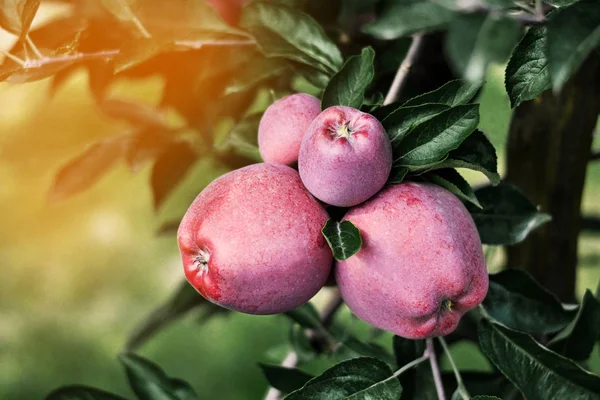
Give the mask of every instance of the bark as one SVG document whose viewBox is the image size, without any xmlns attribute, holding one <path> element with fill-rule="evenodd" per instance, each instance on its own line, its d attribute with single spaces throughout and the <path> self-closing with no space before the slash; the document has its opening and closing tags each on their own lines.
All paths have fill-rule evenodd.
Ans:
<svg viewBox="0 0 600 400">
<path fill-rule="evenodd" d="M 600 110 L 600 57 L 595 55 L 588 59 L 557 96 L 548 90 L 535 100 L 524 103 L 515 110 L 510 127 L 507 152 L 507 181 L 516 185 L 544 211 L 552 214 L 553 220 L 536 231 L 522 243 L 507 248 L 507 262 L 509 267 L 526 269 L 542 284 L 564 301 L 574 301 L 577 263 L 577 241 L 581 226 L 580 208 L 587 166 L 590 156 L 593 133 Z"/>
</svg>

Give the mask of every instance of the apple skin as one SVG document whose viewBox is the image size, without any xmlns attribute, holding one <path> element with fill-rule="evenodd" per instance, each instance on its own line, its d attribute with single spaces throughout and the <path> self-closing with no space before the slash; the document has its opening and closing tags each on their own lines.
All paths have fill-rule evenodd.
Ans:
<svg viewBox="0 0 600 400">
<path fill-rule="evenodd" d="M 352 312 L 365 321 L 377 327 L 409 339 L 419 339 L 446 335 L 454 331 L 462 315 L 482 302 L 488 290 L 488 276 L 479 235 L 471 216 L 458 198 L 443 188 L 427 183 L 405 183 L 388 187 L 366 203 L 350 210 L 344 218 L 355 224 L 361 231 L 363 246 L 357 254 L 343 262 L 336 262 L 335 275 L 342 297 Z"/>
<path fill-rule="evenodd" d="M 377 193 L 386 184 L 392 165 L 392 151 L 390 142 L 381 123 L 373 116 L 350 107 L 340 106 L 332 106 L 323 111 L 309 126 L 301 144 L 298 165 L 301 178 L 308 190 L 317 198 L 328 204 L 340 207 L 350 207 L 365 201 Z"/>
<path fill-rule="evenodd" d="M 329 217 L 325 210 L 303 186 L 297 172 L 290 167 L 263 163 L 248 166 L 228 173 L 215 180 L 198 195 L 183 218 L 178 231 L 178 242 L 187 279 L 200 294 L 210 301 L 229 309 L 250 314 L 274 314 L 288 311 L 301 305 L 311 298 L 321 289 L 328 277 L 332 266 L 332 253 L 320 231 Z"/>
<path fill-rule="evenodd" d="M 301 143 L 307 128 L 320 112 L 320 100 L 313 96 L 306 94 L 292 94 L 276 101 L 268 107 L 260 121 L 258 132 L 259 149 L 264 162 L 292 165 L 297 163 Z"/>
</svg>

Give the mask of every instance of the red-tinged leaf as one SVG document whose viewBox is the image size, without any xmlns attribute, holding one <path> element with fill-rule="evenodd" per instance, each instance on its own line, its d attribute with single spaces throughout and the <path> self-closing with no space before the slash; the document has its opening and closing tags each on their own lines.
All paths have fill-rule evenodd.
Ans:
<svg viewBox="0 0 600 400">
<path fill-rule="evenodd" d="M 185 175 L 186 173 L 199 157 L 187 142 L 177 142 L 170 145 L 159 157 L 156 162 L 152 171 L 151 181 L 154 197 L 154 205 L 155 209 L 160 208 L 164 201 Z"/>
<path fill-rule="evenodd" d="M 25 37 L 28 33 L 32 22 L 38 9 L 40 4 L 40 0 L 0 0 L 0 27 L 11 33 L 15 34 L 21 38 Z"/>
<path fill-rule="evenodd" d="M 124 43 L 121 47 L 119 53 L 114 59 L 115 69 L 115 73 L 121 72 L 151 59 L 160 53 L 171 50 L 174 45 L 172 41 L 162 40 L 158 40 L 151 38 L 141 38 L 139 39 L 133 39 Z"/>
<path fill-rule="evenodd" d="M 208 0 L 209 3 L 216 9 L 223 20 L 232 25 L 237 25 L 239 21 L 243 4 L 247 1 L 245 0 Z"/>
<path fill-rule="evenodd" d="M 100 109 L 109 117 L 126 120 L 137 126 L 144 126 L 160 128 L 168 130 L 169 128 L 167 117 L 164 111 L 149 105 L 132 101 L 119 99 L 105 99 L 99 103 Z"/>
<path fill-rule="evenodd" d="M 92 144 L 81 154 L 62 167 L 55 177 L 53 185 L 50 194 L 50 199 L 54 201 L 64 199 L 82 191 L 88 188 L 98 181 L 119 158 L 122 154 L 128 135 L 122 135 L 101 140 Z"/>
<path fill-rule="evenodd" d="M 0 82 L 7 80 L 13 74 L 22 69 L 22 67 L 16 63 L 13 62 L 9 60 L 5 59 L 4 63 L 0 65 Z"/>
<path fill-rule="evenodd" d="M 125 159 L 129 167 L 133 172 L 137 172 L 145 163 L 157 159 L 168 147 L 173 141 L 172 136 L 165 133 L 164 130 L 153 128 L 145 128 L 134 133 L 128 142 L 125 151 Z"/>
</svg>

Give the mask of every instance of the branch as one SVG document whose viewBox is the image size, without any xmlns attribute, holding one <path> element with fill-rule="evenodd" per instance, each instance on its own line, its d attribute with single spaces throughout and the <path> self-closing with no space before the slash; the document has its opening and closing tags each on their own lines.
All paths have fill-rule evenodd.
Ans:
<svg viewBox="0 0 600 400">
<path fill-rule="evenodd" d="M 323 326 L 326 327 L 330 325 L 336 312 L 340 308 L 343 303 L 343 301 L 338 290 L 335 293 L 322 310 L 320 314 L 320 318 Z M 297 366 L 298 362 L 297 356 L 294 351 L 290 351 L 287 355 L 281 365 L 282 367 L 293 368 Z M 279 400 L 282 394 L 279 390 L 271 387 L 263 400 Z M 309 340 L 315 337 L 317 332 L 311 330 L 307 332 Z"/>
<path fill-rule="evenodd" d="M 406 81 L 406 79 L 410 70 L 421 50 L 423 46 L 423 34 L 418 34 L 413 36 L 411 45 L 395 76 L 393 82 L 383 103 L 384 106 L 392 103 L 398 99 Z"/>
<path fill-rule="evenodd" d="M 432 370 L 433 376 L 438 397 L 439 400 L 446 400 L 441 375 L 440 369 L 438 364 L 434 346 L 433 341 L 430 337 L 426 341 L 426 350 L 429 354 L 429 358 Z"/>
</svg>

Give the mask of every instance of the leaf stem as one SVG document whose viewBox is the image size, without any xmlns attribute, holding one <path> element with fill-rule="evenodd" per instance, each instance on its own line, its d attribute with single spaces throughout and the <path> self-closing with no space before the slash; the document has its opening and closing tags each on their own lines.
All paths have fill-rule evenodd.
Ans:
<svg viewBox="0 0 600 400">
<path fill-rule="evenodd" d="M 26 42 L 34 53 L 37 58 L 40 59 L 44 58 L 44 56 L 32 40 L 28 34 L 25 36 Z"/>
<path fill-rule="evenodd" d="M 4 54 L 6 57 L 18 64 L 24 67 L 26 63 L 26 61 L 2 49 L 0 49 L 0 53 Z"/>
<path fill-rule="evenodd" d="M 393 377 L 397 377 L 409 369 L 429 359 L 430 355 L 428 351 L 426 351 L 422 356 L 408 363 L 396 371 L 393 375 Z"/>
<path fill-rule="evenodd" d="M 444 338 L 440 336 L 438 339 L 440 342 L 449 361 L 454 372 L 455 376 L 458 386 L 458 390 L 461 396 L 465 400 L 469 400 L 470 396 L 468 391 L 465 386 L 459 371 L 455 363 Z"/>
<path fill-rule="evenodd" d="M 395 76 L 392 84 L 384 100 L 383 105 L 387 105 L 392 103 L 398 99 L 405 84 L 409 72 L 420 52 L 424 41 L 424 37 L 422 34 L 413 35 L 411 45 Z"/>
<path fill-rule="evenodd" d="M 440 400 L 446 400 L 441 374 L 439 366 L 435 352 L 433 341 L 430 337 L 426 341 L 426 350 L 429 356 L 430 363 L 431 367 L 438 398 Z"/>
</svg>

